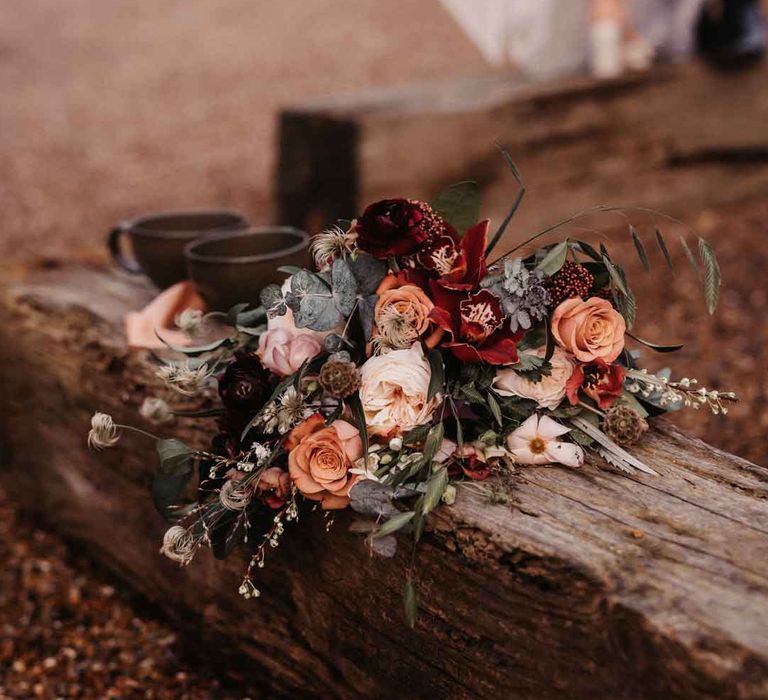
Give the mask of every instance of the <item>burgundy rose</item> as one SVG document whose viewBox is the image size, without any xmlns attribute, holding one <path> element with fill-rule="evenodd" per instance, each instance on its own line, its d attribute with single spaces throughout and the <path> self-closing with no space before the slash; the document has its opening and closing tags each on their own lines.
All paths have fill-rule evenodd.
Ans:
<svg viewBox="0 0 768 700">
<path fill-rule="evenodd" d="M 258 357 L 254 354 L 240 354 L 227 368 L 219 380 L 218 387 L 222 402 L 228 411 L 243 412 L 254 412 L 260 410 L 270 391 L 269 379 L 271 375 L 262 365 Z"/>
<path fill-rule="evenodd" d="M 413 200 L 399 199 L 385 199 L 368 206 L 361 217 L 356 220 L 357 243 L 360 249 L 380 259 L 385 259 L 390 256 L 403 256 L 413 254 L 431 236 L 439 232 L 445 225 L 426 203 Z"/>
<path fill-rule="evenodd" d="M 580 390 L 595 402 L 601 410 L 608 409 L 621 394 L 626 371 L 623 366 L 616 364 L 609 364 L 600 357 L 588 363 L 578 363 L 566 385 L 566 393 L 569 401 L 573 406 L 579 402 L 578 394 Z"/>
</svg>

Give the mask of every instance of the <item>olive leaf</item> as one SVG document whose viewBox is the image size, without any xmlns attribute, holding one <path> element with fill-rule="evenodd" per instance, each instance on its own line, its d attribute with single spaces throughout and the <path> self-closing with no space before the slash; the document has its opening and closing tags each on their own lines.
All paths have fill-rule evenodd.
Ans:
<svg viewBox="0 0 768 700">
<path fill-rule="evenodd" d="M 710 244 L 702 238 L 699 238 L 699 254 L 704 270 L 704 293 L 709 313 L 713 314 L 718 304 L 721 282 L 721 275 L 719 266 L 714 252 Z"/>
</svg>

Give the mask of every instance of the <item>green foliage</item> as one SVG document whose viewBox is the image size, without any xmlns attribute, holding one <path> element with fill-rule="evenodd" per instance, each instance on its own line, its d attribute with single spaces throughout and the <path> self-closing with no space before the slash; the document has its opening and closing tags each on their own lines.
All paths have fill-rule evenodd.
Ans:
<svg viewBox="0 0 768 700">
<path fill-rule="evenodd" d="M 561 269 L 566 260 L 567 255 L 569 248 L 569 243 L 567 239 L 551 247 L 546 255 L 537 266 L 537 269 L 549 276 L 554 274 Z"/>
<path fill-rule="evenodd" d="M 478 222 L 480 214 L 480 191 L 477 183 L 470 181 L 464 181 L 452 185 L 440 192 L 432 204 L 434 209 L 450 224 L 458 231 L 460 235 L 473 225 Z"/>
<path fill-rule="evenodd" d="M 393 516 L 383 523 L 379 529 L 373 536 L 377 538 L 384 537 L 394 533 L 401 529 L 411 522 L 415 515 L 415 511 L 405 511 Z"/>
<path fill-rule="evenodd" d="M 429 401 L 444 390 L 445 379 L 444 374 L 444 365 L 441 352 L 434 347 L 427 352 L 427 359 L 429 363 L 431 371 L 427 399 Z"/>
<path fill-rule="evenodd" d="M 178 439 L 168 439 L 166 440 L 158 440 L 156 448 L 160 462 L 160 466 L 153 480 L 151 491 L 153 502 L 157 510 L 165 517 L 169 518 L 169 508 L 179 500 L 193 472 L 193 460 L 194 450 Z"/>
</svg>

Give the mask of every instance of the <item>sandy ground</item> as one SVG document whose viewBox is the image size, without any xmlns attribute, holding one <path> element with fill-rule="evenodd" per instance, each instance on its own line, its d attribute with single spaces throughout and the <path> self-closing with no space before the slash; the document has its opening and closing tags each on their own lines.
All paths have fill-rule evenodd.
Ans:
<svg viewBox="0 0 768 700">
<path fill-rule="evenodd" d="M 77 248 L 99 246 L 111 223 L 147 210 L 210 205 L 236 207 L 257 222 L 269 222 L 270 177 L 275 158 L 275 116 L 279 108 L 308 98 L 376 85 L 386 86 L 487 72 L 487 65 L 450 16 L 434 0 L 342 3 L 331 0 L 135 0 L 124 2 L 36 0 L 30 3 L 0 2 L 0 256 L 30 253 L 52 257 L 71 253 Z"/>
</svg>

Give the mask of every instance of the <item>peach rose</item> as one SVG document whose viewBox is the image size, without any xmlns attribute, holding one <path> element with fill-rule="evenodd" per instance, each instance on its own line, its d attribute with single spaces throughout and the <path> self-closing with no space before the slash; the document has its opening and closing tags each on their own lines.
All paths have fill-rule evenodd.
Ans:
<svg viewBox="0 0 768 700">
<path fill-rule="evenodd" d="M 265 469 L 256 483 L 256 489 L 268 505 L 273 508 L 278 508 L 283 505 L 290 492 L 290 475 L 279 467 L 270 467 Z"/>
<path fill-rule="evenodd" d="M 348 471 L 363 454 L 362 441 L 358 430 L 348 422 L 336 419 L 330 426 L 325 426 L 323 418 L 316 414 L 291 432 L 285 442 L 290 451 L 288 457 L 289 474 L 298 490 L 307 498 L 321 502 L 321 506 L 324 510 L 345 508 L 349 503 L 348 493 L 357 478 Z"/>
<path fill-rule="evenodd" d="M 399 349 L 408 348 L 417 340 L 429 332 L 432 325 L 429 316 L 434 307 L 433 303 L 420 287 L 408 283 L 399 276 L 389 274 L 384 277 L 377 290 L 378 299 L 375 307 L 373 337 L 378 339 L 387 349 Z M 427 347 L 435 347 L 444 333 L 440 328 L 431 331 L 424 340 Z"/>
<path fill-rule="evenodd" d="M 281 376 L 287 376 L 296 372 L 306 360 L 316 357 L 323 349 L 323 342 L 316 337 L 296 330 L 291 331 L 286 328 L 278 328 L 266 331 L 260 336 L 257 353 L 263 365 L 269 370 Z"/>
<path fill-rule="evenodd" d="M 556 307 L 551 320 L 552 333 L 557 343 L 582 362 L 590 362 L 600 357 L 607 362 L 613 362 L 623 350 L 626 327 L 624 319 L 605 298 L 591 297 L 585 301 L 578 297 L 565 300 Z"/>
<path fill-rule="evenodd" d="M 552 368 L 550 375 L 542 377 L 539 382 L 534 382 L 515 371 L 514 367 L 499 369 L 491 384 L 500 396 L 517 396 L 522 398 L 534 400 L 540 407 L 548 409 L 556 409 L 566 394 L 566 385 L 572 374 L 574 369 L 573 363 L 562 349 L 556 347 L 550 361 Z M 543 359 L 546 353 L 546 348 L 542 347 L 529 353 Z"/>
<path fill-rule="evenodd" d="M 369 434 L 389 436 L 405 432 L 429 421 L 440 400 L 439 395 L 428 401 L 427 397 L 431 373 L 430 367 L 419 343 L 414 343 L 411 348 L 392 351 L 386 354 L 372 357 L 365 362 L 361 369 L 361 384 L 359 392 Z"/>
</svg>

